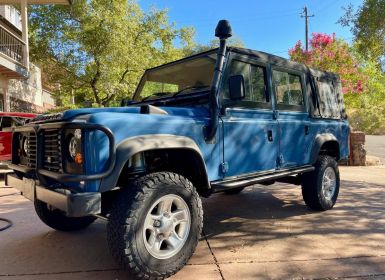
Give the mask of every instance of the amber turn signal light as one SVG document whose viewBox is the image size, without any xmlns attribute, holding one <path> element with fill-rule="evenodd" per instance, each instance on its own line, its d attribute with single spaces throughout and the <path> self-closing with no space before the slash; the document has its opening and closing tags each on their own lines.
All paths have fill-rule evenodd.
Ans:
<svg viewBox="0 0 385 280">
<path fill-rule="evenodd" d="M 82 165 L 83 163 L 83 155 L 81 153 L 77 153 L 74 160 L 76 164 Z"/>
</svg>

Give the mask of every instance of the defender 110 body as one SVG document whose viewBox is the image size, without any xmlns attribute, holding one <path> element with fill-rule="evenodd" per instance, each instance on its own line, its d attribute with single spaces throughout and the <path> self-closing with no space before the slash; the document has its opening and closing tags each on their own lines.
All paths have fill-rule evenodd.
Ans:
<svg viewBox="0 0 385 280">
<path fill-rule="evenodd" d="M 232 35 L 225 21 L 216 29 L 222 43 L 219 48 L 151 69 L 146 71 L 132 100 L 117 108 L 97 108 L 70 110 L 60 114 L 41 116 L 24 126 L 14 130 L 11 168 L 15 170 L 15 174 L 7 177 L 8 184 L 21 190 L 24 196 L 33 201 L 39 217 L 48 225 L 59 230 L 73 230 L 87 227 L 97 217 L 108 218 L 108 238 L 111 251 L 120 264 L 138 279 L 153 279 L 164 278 L 174 273 L 184 265 L 193 253 L 201 231 L 203 213 L 199 195 L 208 196 L 214 192 L 237 193 L 247 186 L 259 183 L 270 184 L 278 181 L 302 185 L 302 194 L 307 205 L 312 209 L 325 210 L 332 208 L 336 201 L 339 189 L 339 176 L 337 162 L 348 158 L 348 139 L 349 129 L 343 102 L 340 79 L 337 75 L 308 68 L 307 66 L 265 53 L 240 48 L 226 47 L 226 38 Z"/>
</svg>

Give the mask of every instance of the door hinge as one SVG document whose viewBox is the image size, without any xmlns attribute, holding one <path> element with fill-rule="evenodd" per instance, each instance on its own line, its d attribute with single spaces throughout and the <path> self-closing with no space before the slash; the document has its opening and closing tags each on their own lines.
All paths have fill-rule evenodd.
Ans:
<svg viewBox="0 0 385 280">
<path fill-rule="evenodd" d="M 227 173 L 229 169 L 229 165 L 228 162 L 222 162 L 220 166 L 221 170 L 222 173 L 225 174 Z"/>
<path fill-rule="evenodd" d="M 277 110 L 274 110 L 273 113 L 273 118 L 274 120 L 278 119 L 279 113 Z"/>
<path fill-rule="evenodd" d="M 280 167 L 282 166 L 284 162 L 284 158 L 282 154 L 280 154 L 277 158 L 277 166 Z"/>
</svg>

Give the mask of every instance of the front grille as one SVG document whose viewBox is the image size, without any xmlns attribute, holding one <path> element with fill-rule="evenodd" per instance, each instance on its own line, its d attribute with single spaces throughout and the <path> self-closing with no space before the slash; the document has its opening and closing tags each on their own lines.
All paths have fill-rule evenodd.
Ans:
<svg viewBox="0 0 385 280">
<path fill-rule="evenodd" d="M 35 132 L 22 132 L 24 133 L 20 134 L 19 141 L 20 164 L 26 166 L 30 168 L 36 168 L 37 154 L 37 140 Z"/>
<path fill-rule="evenodd" d="M 49 171 L 62 173 L 63 169 L 62 164 L 61 138 L 60 130 L 56 129 L 50 129 L 44 131 L 44 153 L 43 168 Z"/>
</svg>

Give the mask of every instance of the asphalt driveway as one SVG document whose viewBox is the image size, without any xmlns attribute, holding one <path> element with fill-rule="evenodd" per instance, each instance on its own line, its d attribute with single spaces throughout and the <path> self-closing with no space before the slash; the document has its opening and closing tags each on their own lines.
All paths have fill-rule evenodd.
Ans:
<svg viewBox="0 0 385 280">
<path fill-rule="evenodd" d="M 204 200 L 205 221 L 204 234 L 193 257 L 187 266 L 174 276 L 173 279 L 323 279 L 337 278 L 342 279 L 385 279 L 385 167 L 341 167 L 342 184 L 340 196 L 336 206 L 333 210 L 321 213 L 308 210 L 303 203 L 299 187 L 285 184 L 277 184 L 270 186 L 256 186 L 248 188 L 238 195 L 228 196 L 219 194 Z M 0 188 L 0 217 L 12 219 L 15 225 L 8 230 L 0 233 L 0 280 L 53 279 L 127 279 L 110 257 L 105 239 L 105 221 L 98 221 L 85 230 L 75 233 L 66 233 L 54 231 L 41 223 L 35 214 L 31 203 L 18 195 L 14 189 Z"/>
</svg>

